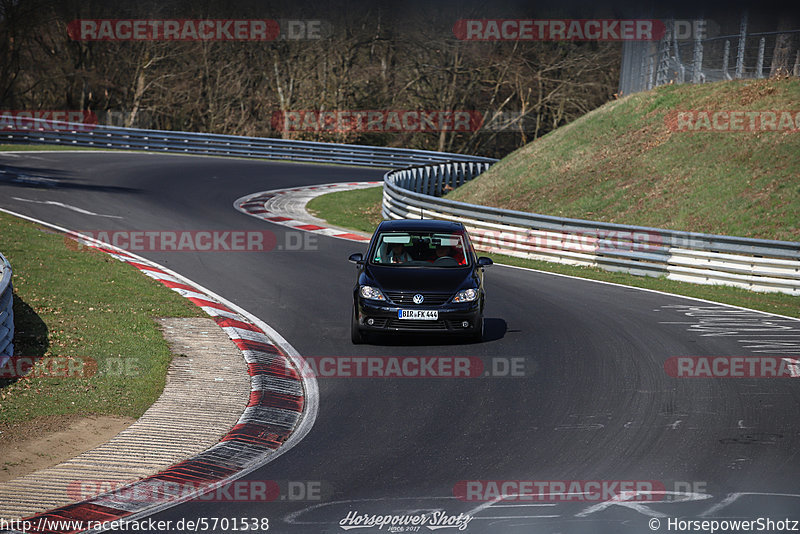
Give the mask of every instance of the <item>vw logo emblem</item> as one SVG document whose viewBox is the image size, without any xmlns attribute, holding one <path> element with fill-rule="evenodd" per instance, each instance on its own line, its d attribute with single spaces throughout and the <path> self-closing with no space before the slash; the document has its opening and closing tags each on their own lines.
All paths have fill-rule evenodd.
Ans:
<svg viewBox="0 0 800 534">
<path fill-rule="evenodd" d="M 413 301 L 415 304 L 419 304 L 423 303 L 424 299 L 424 296 L 421 294 L 415 294 L 413 297 Z"/>
</svg>

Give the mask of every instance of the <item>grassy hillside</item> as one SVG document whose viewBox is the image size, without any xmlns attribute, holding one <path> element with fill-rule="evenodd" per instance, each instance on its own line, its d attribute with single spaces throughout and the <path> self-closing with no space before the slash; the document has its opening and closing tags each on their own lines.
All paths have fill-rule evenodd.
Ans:
<svg viewBox="0 0 800 534">
<path fill-rule="evenodd" d="M 733 132 L 673 131 L 668 127 L 669 114 L 685 110 L 738 111 L 791 110 L 800 113 L 800 80 L 796 79 L 746 80 L 699 85 L 666 86 L 613 101 L 509 155 L 480 177 L 448 194 L 448 199 L 559 216 L 720 234 L 800 241 L 800 131 Z"/>
</svg>

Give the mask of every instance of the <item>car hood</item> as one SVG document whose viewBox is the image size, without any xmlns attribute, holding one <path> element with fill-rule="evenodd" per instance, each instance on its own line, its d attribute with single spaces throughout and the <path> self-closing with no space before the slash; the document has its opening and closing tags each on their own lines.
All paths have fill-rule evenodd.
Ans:
<svg viewBox="0 0 800 534">
<path fill-rule="evenodd" d="M 388 291 L 413 291 L 454 292 L 460 289 L 472 275 L 472 269 L 468 267 L 460 268 L 435 268 L 413 267 L 387 267 L 370 265 L 365 268 L 364 275 L 376 283 L 381 288 Z"/>
</svg>

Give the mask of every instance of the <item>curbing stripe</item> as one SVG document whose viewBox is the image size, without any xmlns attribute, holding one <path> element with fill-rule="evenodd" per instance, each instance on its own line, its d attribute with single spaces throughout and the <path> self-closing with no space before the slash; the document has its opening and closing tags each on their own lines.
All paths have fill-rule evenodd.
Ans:
<svg viewBox="0 0 800 534">
<path fill-rule="evenodd" d="M 260 332 L 255 325 L 233 318 L 214 317 L 213 319 L 219 326 L 224 327 L 230 327 L 257 332 Z"/>
<path fill-rule="evenodd" d="M 360 188 L 374 187 L 384 182 L 380 181 L 369 182 L 337 183 L 313 186 L 265 191 L 251 194 L 237 199 L 234 203 L 234 207 L 239 211 L 248 215 L 285 226 L 313 233 L 359 242 L 367 242 L 370 238 L 343 229 L 322 226 L 317 223 L 312 223 L 291 218 L 270 209 L 265 205 L 272 199 L 288 192 L 303 192 L 325 190 L 324 192 L 332 192 L 336 190 L 350 190 Z"/>
<path fill-rule="evenodd" d="M 235 341 L 240 340 L 252 341 L 260 343 L 265 343 L 269 344 L 269 342 L 262 332 L 245 329 L 220 325 L 223 330 L 227 333 L 229 337 Z"/>
<path fill-rule="evenodd" d="M 216 317 L 226 317 L 234 319 L 238 319 L 240 316 L 236 313 L 208 306 L 200 306 L 204 311 L 205 313 L 213 318 Z"/>
<path fill-rule="evenodd" d="M 251 377 L 251 399 L 236 425 L 212 448 L 154 475 L 146 477 L 115 491 L 23 518 L 34 526 L 30 533 L 47 534 L 70 534 L 90 529 L 56 530 L 42 528 L 53 520 L 70 519 L 95 522 L 107 522 L 146 515 L 181 503 L 245 474 L 258 466 L 257 462 L 286 442 L 295 431 L 308 432 L 306 427 L 300 429 L 303 410 L 307 407 L 305 382 L 297 372 L 289 355 L 272 342 L 260 326 L 243 314 L 237 314 L 202 287 L 188 284 L 188 280 L 180 281 L 159 265 L 92 238 L 6 210 L 1 211 L 48 226 L 64 233 L 85 245 L 104 252 L 135 267 L 204 309 L 208 308 L 226 314 L 225 318 L 211 315 L 242 351 L 256 351 L 268 355 L 273 361 L 268 365 L 248 363 L 248 372 Z M 198 488 L 181 495 L 163 495 L 144 489 L 163 479 Z M 131 502 L 125 495 L 135 493 L 138 488 L 151 496 L 146 503 Z M 316 410 L 316 399 L 312 397 L 311 410 Z M 315 390 L 316 383 L 309 385 Z"/>
</svg>

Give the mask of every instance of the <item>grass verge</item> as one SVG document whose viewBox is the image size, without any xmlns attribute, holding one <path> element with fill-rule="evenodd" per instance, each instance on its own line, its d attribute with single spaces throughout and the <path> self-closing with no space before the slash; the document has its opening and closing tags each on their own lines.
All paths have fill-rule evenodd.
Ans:
<svg viewBox="0 0 800 534">
<path fill-rule="evenodd" d="M 780 117 L 794 121 L 800 100 L 800 78 L 737 80 L 705 84 L 668 85 L 614 100 L 510 154 L 485 173 L 447 194 L 447 198 L 474 204 L 565 217 L 696 232 L 793 241 L 800 239 L 800 136 L 797 130 L 767 131 L 712 131 L 704 126 L 688 129 L 678 126 L 678 113 L 693 111 L 754 112 L 790 110 Z M 704 123 L 699 119 L 689 122 L 693 128 Z"/>
<path fill-rule="evenodd" d="M 171 356 L 169 349 L 153 318 L 202 316 L 201 311 L 179 295 L 140 273 L 136 268 L 89 248 L 81 247 L 61 235 L 0 212 L 0 251 L 8 258 L 13 270 L 15 327 L 15 357 L 36 361 L 25 378 L 14 380 L 7 367 L 0 381 L 0 425 L 7 426 L 45 416 L 76 414 L 80 415 L 99 414 L 138 418 L 161 394 Z"/>
<path fill-rule="evenodd" d="M 381 213 L 382 185 L 378 187 L 335 192 L 314 197 L 308 204 L 306 208 L 311 214 L 324 219 L 330 224 L 344 228 L 357 230 L 368 233 L 372 233 L 382 219 Z"/>
<path fill-rule="evenodd" d="M 774 293 L 760 293 L 730 286 L 694 284 L 670 280 L 665 277 L 643 277 L 607 271 L 599 268 L 574 266 L 520 258 L 496 254 L 486 254 L 498 263 L 529 268 L 538 270 L 644 288 L 697 298 L 794 317 L 800 318 L 800 297 Z M 380 205 L 382 194 L 382 186 L 378 188 L 331 193 L 317 197 L 311 201 L 315 203 L 315 215 L 335 225 L 371 233 L 380 221 Z"/>
</svg>

